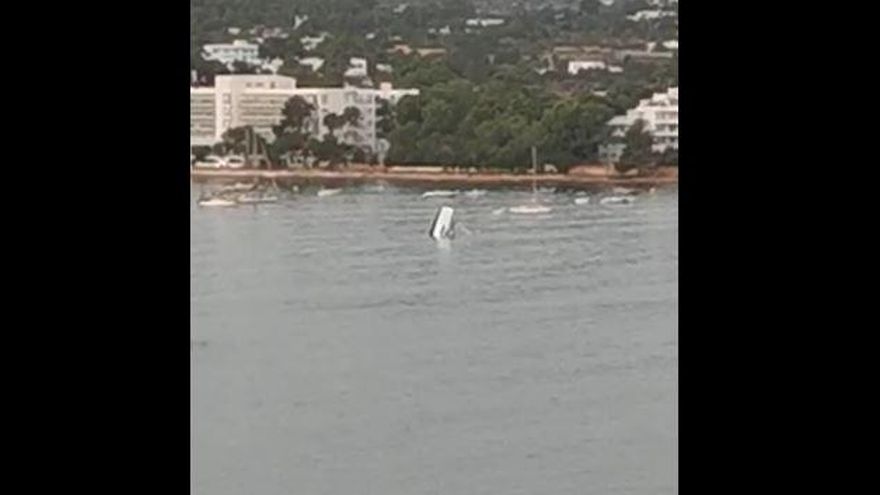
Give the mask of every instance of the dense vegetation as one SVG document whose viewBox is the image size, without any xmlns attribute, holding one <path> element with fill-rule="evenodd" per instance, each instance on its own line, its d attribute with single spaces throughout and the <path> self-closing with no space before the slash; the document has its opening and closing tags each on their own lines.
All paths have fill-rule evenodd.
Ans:
<svg viewBox="0 0 880 495">
<path fill-rule="evenodd" d="M 379 132 L 392 143 L 388 161 L 400 163 L 528 167 L 530 146 L 538 146 L 541 161 L 562 166 L 596 161 L 598 145 L 608 139 L 605 123 L 653 93 L 677 84 L 677 57 L 659 62 L 622 61 L 623 73 L 592 71 L 573 76 L 560 69 L 539 75 L 539 69 L 556 60 L 547 55 L 554 45 L 597 45 L 616 48 L 643 48 L 647 42 L 678 38 L 675 16 L 647 22 L 631 22 L 626 15 L 641 9 L 653 9 L 643 0 L 619 0 L 609 7 L 596 0 L 503 2 L 488 0 L 408 0 L 405 10 L 399 7 L 405 0 L 192 0 L 192 67 L 207 76 L 230 71 L 218 64 L 204 62 L 199 55 L 201 44 L 243 37 L 230 34 L 227 28 L 282 27 L 291 36 L 262 40 L 262 56 L 286 61 L 280 73 L 296 76 L 300 85 L 340 85 L 349 56 L 367 57 L 374 79 L 393 81 L 395 86 L 420 88 L 421 96 L 403 98 L 395 108 L 382 106 Z M 332 145 L 323 145 L 293 126 L 275 134 L 274 156 L 306 150 L 335 159 L 355 151 L 338 144 L 338 135 L 328 138 Z M 429 58 L 388 52 L 397 43 L 446 49 L 445 57 Z M 464 19 L 498 12 L 506 18 L 504 26 L 466 30 Z M 311 52 L 305 52 L 299 37 L 329 32 L 327 40 Z M 297 64 L 296 59 L 306 56 L 323 57 L 326 63 L 317 74 Z M 376 63 L 391 64 L 394 75 L 383 75 L 375 70 Z M 650 156 L 652 162 L 677 162 L 677 156 L 667 153 L 664 157 Z M 296 17 L 309 19 L 293 31 Z M 257 69 L 237 66 L 235 72 L 253 71 Z M 448 35 L 436 32 L 448 26 Z"/>
</svg>

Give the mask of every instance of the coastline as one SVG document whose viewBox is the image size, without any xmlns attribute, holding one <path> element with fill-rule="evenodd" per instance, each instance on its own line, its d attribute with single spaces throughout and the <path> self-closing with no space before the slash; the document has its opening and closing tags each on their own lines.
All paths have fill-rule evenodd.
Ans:
<svg viewBox="0 0 880 495">
<path fill-rule="evenodd" d="M 402 187 L 510 189 L 528 189 L 532 187 L 533 181 L 539 187 L 553 187 L 567 189 L 596 189 L 608 187 L 621 187 L 642 188 L 675 186 L 678 182 L 677 177 L 647 176 L 633 176 L 629 177 L 562 174 L 540 174 L 536 176 L 528 175 L 446 172 L 442 173 L 370 171 L 344 170 L 336 171 L 308 170 L 215 170 L 195 169 L 190 171 L 193 182 L 202 183 L 259 180 L 273 180 L 286 185 L 340 187 L 379 183 Z"/>
</svg>

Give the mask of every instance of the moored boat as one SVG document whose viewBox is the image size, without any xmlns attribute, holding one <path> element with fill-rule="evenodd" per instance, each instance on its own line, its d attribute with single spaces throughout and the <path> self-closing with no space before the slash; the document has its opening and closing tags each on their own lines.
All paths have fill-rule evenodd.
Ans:
<svg viewBox="0 0 880 495">
<path fill-rule="evenodd" d="M 198 206 L 209 207 L 233 207 L 239 204 L 235 201 L 218 197 L 213 197 L 211 198 L 205 198 L 198 201 Z"/>
<path fill-rule="evenodd" d="M 422 194 L 422 198 L 433 198 L 437 197 L 442 198 L 446 198 L 453 197 L 458 195 L 458 191 L 450 190 L 430 190 L 432 191 L 427 191 Z"/>
<path fill-rule="evenodd" d="M 342 189 L 332 189 L 326 188 L 328 189 L 321 189 L 317 192 L 317 196 L 320 197 L 324 197 L 329 196 L 336 195 L 342 192 Z"/>
</svg>

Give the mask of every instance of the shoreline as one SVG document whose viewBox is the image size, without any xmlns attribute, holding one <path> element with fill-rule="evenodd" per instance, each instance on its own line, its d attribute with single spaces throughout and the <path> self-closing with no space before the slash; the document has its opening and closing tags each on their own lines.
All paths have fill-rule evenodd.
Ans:
<svg viewBox="0 0 880 495">
<path fill-rule="evenodd" d="M 447 188 L 524 189 L 531 189 L 533 180 L 538 187 L 552 187 L 568 189 L 590 189 L 625 186 L 635 188 L 674 186 L 678 183 L 677 177 L 629 177 L 583 176 L 564 174 L 516 175 L 511 174 L 421 173 L 370 171 L 273 170 L 196 170 L 191 170 L 191 178 L 194 182 L 201 183 L 258 180 L 274 180 L 287 185 L 340 187 L 382 183 L 393 186 L 411 187 Z"/>
</svg>

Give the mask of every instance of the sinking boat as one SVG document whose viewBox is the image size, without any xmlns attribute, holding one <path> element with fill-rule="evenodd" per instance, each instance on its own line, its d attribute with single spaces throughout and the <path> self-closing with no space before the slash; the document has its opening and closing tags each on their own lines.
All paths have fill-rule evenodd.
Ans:
<svg viewBox="0 0 880 495">
<path fill-rule="evenodd" d="M 460 193 L 458 191 L 448 190 L 434 190 L 430 191 L 427 191 L 422 194 L 422 198 L 433 198 L 437 197 L 442 198 L 447 198 L 456 196 Z"/>
<path fill-rule="evenodd" d="M 454 209 L 448 206 L 441 206 L 436 213 L 429 230 L 429 236 L 436 240 L 450 239 L 454 237 L 454 230 L 453 217 Z"/>
</svg>

